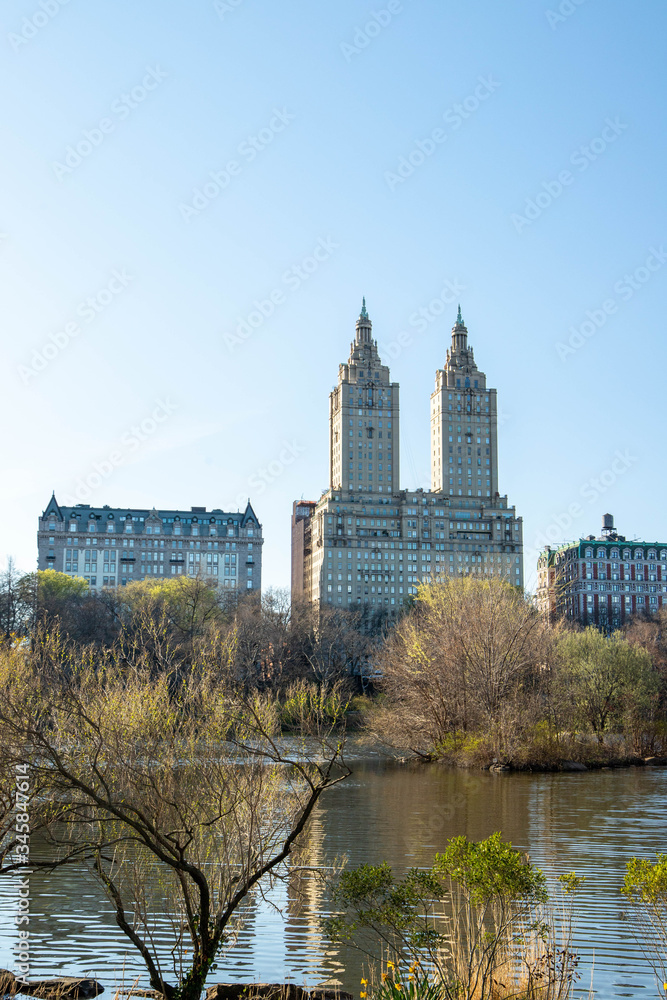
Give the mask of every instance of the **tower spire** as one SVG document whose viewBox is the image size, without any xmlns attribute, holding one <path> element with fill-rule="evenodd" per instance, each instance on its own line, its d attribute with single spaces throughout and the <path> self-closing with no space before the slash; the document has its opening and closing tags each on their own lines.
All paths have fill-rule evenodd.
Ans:
<svg viewBox="0 0 667 1000">
<path fill-rule="evenodd" d="M 365 297 L 362 298 L 362 309 L 356 323 L 356 336 L 355 343 L 360 344 L 365 343 L 372 344 L 372 324 L 367 311 L 366 306 Z"/>
<path fill-rule="evenodd" d="M 463 321 L 460 304 L 459 303 L 456 321 L 452 329 L 452 355 L 457 354 L 463 351 L 467 350 L 467 329 Z"/>
</svg>

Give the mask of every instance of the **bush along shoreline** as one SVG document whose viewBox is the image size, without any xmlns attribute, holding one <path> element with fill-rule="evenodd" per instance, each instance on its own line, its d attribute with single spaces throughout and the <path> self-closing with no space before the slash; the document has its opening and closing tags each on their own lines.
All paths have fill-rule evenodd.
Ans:
<svg viewBox="0 0 667 1000">
<path fill-rule="evenodd" d="M 412 606 L 382 642 L 375 661 L 379 692 L 367 717 L 367 730 L 381 742 L 411 757 L 465 767 L 522 770 L 575 770 L 663 763 L 667 753 L 667 608 L 655 619 L 632 623 L 625 631 L 606 635 L 594 628 L 577 629 L 544 619 L 526 595 L 500 580 L 463 578 L 420 587 Z"/>
</svg>

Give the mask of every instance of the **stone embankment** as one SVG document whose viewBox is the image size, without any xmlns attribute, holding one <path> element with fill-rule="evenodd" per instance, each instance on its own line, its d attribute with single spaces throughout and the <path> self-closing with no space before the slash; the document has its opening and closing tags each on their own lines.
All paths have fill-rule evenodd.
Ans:
<svg viewBox="0 0 667 1000">
<path fill-rule="evenodd" d="M 353 1000 L 353 994 L 332 987 L 322 987 L 307 989 L 296 984 L 240 983 L 220 983 L 207 988 L 205 1000 Z M 22 994 L 44 1000 L 90 1000 L 105 990 L 96 980 L 72 977 L 27 981 L 16 978 L 9 970 L 0 969 L 0 997 L 11 997 Z M 155 990 L 130 989 L 117 991 L 116 998 L 144 997 L 153 1000 L 162 1000 L 162 995 Z"/>
<path fill-rule="evenodd" d="M 27 982 L 17 978 L 8 970 L 0 969 L 0 997 L 21 994 L 37 998 L 41 1000 L 89 1000 L 99 995 L 105 990 L 96 980 L 84 978 L 70 977 L 64 977 Z"/>
</svg>

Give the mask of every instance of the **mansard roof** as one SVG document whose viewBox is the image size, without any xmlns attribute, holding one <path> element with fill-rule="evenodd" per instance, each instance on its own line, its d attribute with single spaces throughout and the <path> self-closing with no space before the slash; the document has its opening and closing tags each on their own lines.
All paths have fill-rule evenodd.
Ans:
<svg viewBox="0 0 667 1000">
<path fill-rule="evenodd" d="M 42 515 L 42 520 L 52 516 L 61 522 L 68 522 L 73 519 L 77 519 L 86 524 L 92 520 L 105 523 L 112 522 L 121 530 L 121 524 L 129 518 L 142 530 L 144 525 L 165 525 L 165 533 L 171 533 L 173 524 L 192 525 L 211 525 L 244 527 L 249 524 L 262 528 L 249 500 L 244 511 L 226 512 L 218 508 L 209 511 L 204 507 L 193 507 L 189 510 L 160 509 L 112 508 L 108 505 L 94 506 L 82 503 L 71 506 L 59 506 L 54 494 Z"/>
</svg>

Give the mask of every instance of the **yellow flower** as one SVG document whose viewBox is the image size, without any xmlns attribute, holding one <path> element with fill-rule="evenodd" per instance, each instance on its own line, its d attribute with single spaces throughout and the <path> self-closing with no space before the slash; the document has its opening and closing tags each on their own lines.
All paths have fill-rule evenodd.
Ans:
<svg viewBox="0 0 667 1000">
<path fill-rule="evenodd" d="M 360 980 L 361 984 L 362 985 L 367 985 L 367 979 L 363 978 Z"/>
<path fill-rule="evenodd" d="M 390 969 L 394 969 L 394 964 L 392 961 L 388 961 L 387 964 L 387 968 Z"/>
<path fill-rule="evenodd" d="M 362 998 L 366 998 L 367 996 L 367 992 L 365 991 L 361 991 L 360 993 L 360 997 Z"/>
<path fill-rule="evenodd" d="M 415 975 L 411 974 L 408 976 L 408 980 L 411 982 L 413 982 L 415 977 L 413 976 Z"/>
<path fill-rule="evenodd" d="M 386 973 L 382 973 L 382 980 L 383 982 L 386 981 L 387 977 L 387 975 Z"/>
</svg>

